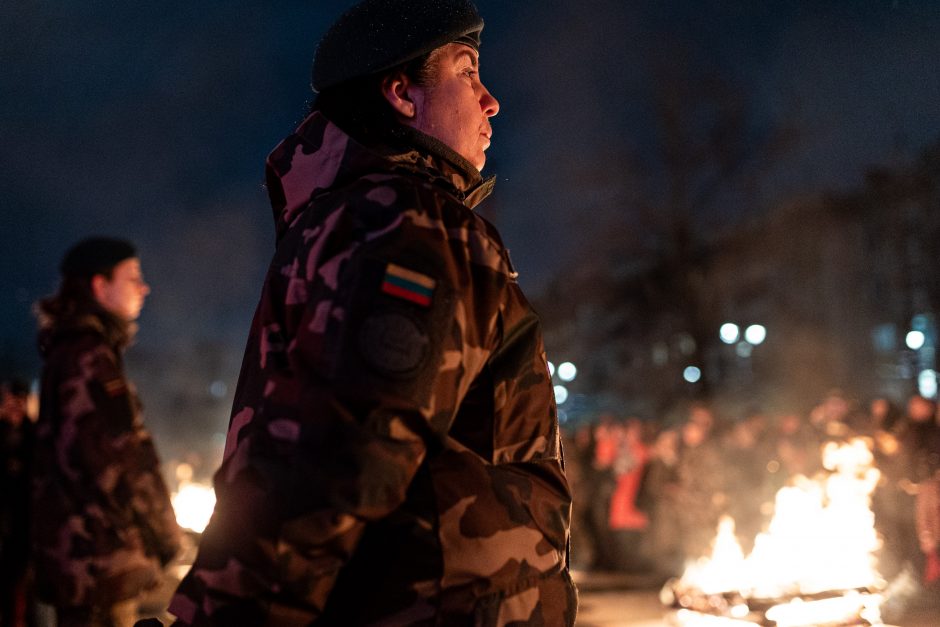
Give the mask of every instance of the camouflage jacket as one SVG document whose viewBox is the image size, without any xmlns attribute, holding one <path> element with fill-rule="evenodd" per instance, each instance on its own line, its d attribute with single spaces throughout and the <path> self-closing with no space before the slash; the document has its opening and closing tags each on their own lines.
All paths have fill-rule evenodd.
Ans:
<svg viewBox="0 0 940 627">
<path fill-rule="evenodd" d="M 555 407 L 538 321 L 522 294 L 496 230 L 470 210 L 493 186 L 456 154 L 427 136 L 414 134 L 411 149 L 366 149 L 319 114 L 312 114 L 268 158 L 268 186 L 277 222 L 277 247 L 255 315 L 235 399 L 223 463 L 214 479 L 218 502 L 195 563 L 169 608 L 186 625 L 448 625 L 573 625 L 576 601 L 567 566 L 570 496 L 563 469 Z"/>
<path fill-rule="evenodd" d="M 132 597 L 157 583 L 161 567 L 179 551 L 180 534 L 152 440 L 143 425 L 136 396 L 124 374 L 120 350 L 106 341 L 100 320 L 92 315 L 43 330 L 44 360 L 32 495 L 32 544 L 40 597 L 58 607 L 104 605 Z"/>
</svg>

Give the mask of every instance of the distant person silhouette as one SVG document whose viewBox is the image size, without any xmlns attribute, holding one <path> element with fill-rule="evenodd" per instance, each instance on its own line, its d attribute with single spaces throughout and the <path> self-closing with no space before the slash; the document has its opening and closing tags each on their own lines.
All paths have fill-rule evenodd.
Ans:
<svg viewBox="0 0 940 627">
<path fill-rule="evenodd" d="M 136 621 L 139 594 L 157 584 L 162 569 L 180 549 L 180 534 L 151 436 L 144 427 L 135 390 L 124 374 L 123 353 L 133 338 L 137 319 L 150 288 L 144 281 L 135 249 L 128 241 L 99 237 L 82 240 L 67 252 L 61 264 L 61 283 L 56 293 L 38 303 L 39 343 L 44 362 L 41 387 L 33 497 L 32 538 L 39 597 L 56 608 L 59 627 L 128 627 Z"/>
</svg>

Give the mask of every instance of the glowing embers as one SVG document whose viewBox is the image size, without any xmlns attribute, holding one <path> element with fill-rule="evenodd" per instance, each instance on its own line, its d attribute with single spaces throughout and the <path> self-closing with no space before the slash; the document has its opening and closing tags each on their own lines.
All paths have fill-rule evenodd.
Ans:
<svg viewBox="0 0 940 627">
<path fill-rule="evenodd" d="M 707 627 L 711 625 L 731 627 L 752 627 L 756 625 L 771 627 L 808 627 L 837 626 L 841 627 L 882 625 L 880 611 L 883 596 L 870 591 L 858 590 L 842 591 L 785 599 L 747 599 L 735 594 L 707 595 L 685 594 L 681 597 L 671 597 L 671 592 L 664 589 L 663 601 L 675 608 L 679 608 L 674 617 L 675 624 L 685 627 Z"/>
<path fill-rule="evenodd" d="M 879 478 L 868 443 L 862 438 L 844 444 L 830 443 L 823 448 L 825 475 L 813 480 L 798 476 L 776 495 L 775 514 L 766 532 L 757 535 L 752 553 L 745 558 L 734 534 L 734 521 L 727 517 L 721 521 L 711 556 L 691 564 L 681 578 L 667 583 L 662 594 L 663 603 L 677 609 L 675 620 L 681 625 L 734 625 L 751 624 L 796 627 L 827 625 L 881 625 L 879 608 L 883 598 L 877 592 L 886 585 L 876 570 L 875 552 L 879 547 L 869 500 Z"/>
</svg>

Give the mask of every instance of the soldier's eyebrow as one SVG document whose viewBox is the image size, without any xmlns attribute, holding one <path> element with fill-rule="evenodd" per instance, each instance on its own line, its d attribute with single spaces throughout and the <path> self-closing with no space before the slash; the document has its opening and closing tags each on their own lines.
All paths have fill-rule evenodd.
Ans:
<svg viewBox="0 0 940 627">
<path fill-rule="evenodd" d="M 477 56 L 472 53 L 468 48 L 459 52 L 456 59 L 458 62 L 462 59 L 460 58 L 465 56 L 469 58 L 471 64 L 474 69 L 478 69 L 479 65 Z"/>
</svg>

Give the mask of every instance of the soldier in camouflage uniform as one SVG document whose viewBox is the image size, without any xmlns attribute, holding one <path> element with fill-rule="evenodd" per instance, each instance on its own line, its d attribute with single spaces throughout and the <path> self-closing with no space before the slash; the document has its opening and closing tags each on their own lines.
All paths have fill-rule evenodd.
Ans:
<svg viewBox="0 0 940 627">
<path fill-rule="evenodd" d="M 57 293 L 39 303 L 40 347 L 44 358 L 33 492 L 32 539 L 39 597 L 56 607 L 59 627 L 83 626 L 122 627 L 135 622 L 139 593 L 157 584 L 161 569 L 178 551 L 180 534 L 152 440 L 142 422 L 137 398 L 123 371 L 122 354 L 133 336 L 134 324 L 149 288 L 143 280 L 132 244 L 108 238 L 90 238 L 72 248 L 61 263 L 62 281 Z"/>
<path fill-rule="evenodd" d="M 477 75 L 480 17 L 468 0 L 369 0 L 348 11 L 322 39 L 314 64 L 314 87 L 320 92 L 312 114 L 269 155 L 266 174 L 276 222 L 277 245 L 251 329 L 221 467 L 215 477 L 217 505 L 193 567 L 169 607 L 181 626 L 317 625 L 561 626 L 574 624 L 576 597 L 567 564 L 570 507 L 553 396 L 538 320 L 519 289 L 508 255 L 494 227 L 471 210 L 490 193 L 493 183 L 480 175 L 497 105 Z"/>
</svg>

